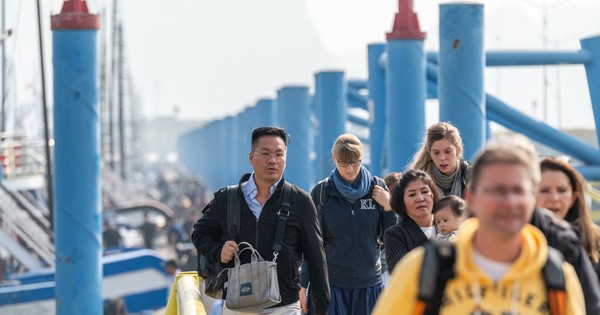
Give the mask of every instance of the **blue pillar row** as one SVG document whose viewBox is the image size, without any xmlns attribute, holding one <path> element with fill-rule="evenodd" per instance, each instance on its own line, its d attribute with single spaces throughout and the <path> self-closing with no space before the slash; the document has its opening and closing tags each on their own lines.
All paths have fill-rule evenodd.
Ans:
<svg viewBox="0 0 600 315">
<path fill-rule="evenodd" d="M 385 73 L 379 62 L 381 56 L 385 50 L 385 44 L 370 44 L 368 47 L 368 78 L 367 82 L 369 101 L 367 102 L 370 115 L 369 130 L 370 144 L 371 174 L 378 176 L 384 176 L 384 171 L 386 168 L 385 159 L 384 144 L 387 138 L 386 131 L 386 95 Z"/>
<path fill-rule="evenodd" d="M 591 52 L 592 56 L 592 61 L 585 64 L 585 67 L 592 106 L 594 115 L 598 143 L 600 144 L 600 72 L 600 36 L 586 38 L 581 41 L 581 46 L 586 50 Z"/>
<path fill-rule="evenodd" d="M 315 75 L 315 92 L 314 99 L 319 125 L 315 140 L 316 144 L 316 159 L 315 180 L 319 180 L 329 175 L 334 165 L 331 159 L 331 148 L 336 138 L 345 132 L 345 124 L 348 118 L 347 111 L 347 89 L 344 72 L 340 71 L 328 71 L 326 72 L 320 72 Z"/>
<path fill-rule="evenodd" d="M 53 33 L 54 103 L 54 145 L 55 215 L 54 222 L 56 265 L 55 284 L 56 315 L 87 314 L 99 315 L 103 314 L 101 261 L 102 253 L 102 219 L 101 210 L 99 113 L 97 71 L 97 31 L 99 27 L 99 16 L 88 13 L 87 5 L 82 1 L 64 1 L 61 13 L 51 17 L 51 25 Z"/>
<path fill-rule="evenodd" d="M 387 134 L 387 150 L 388 172 L 402 171 L 410 162 L 414 154 L 417 150 L 425 132 L 425 102 L 426 98 L 425 59 L 422 39 L 405 39 L 403 40 L 388 40 L 387 45 L 386 84 L 387 122 L 386 126 Z"/>
<path fill-rule="evenodd" d="M 280 125 L 289 133 L 291 139 L 288 146 L 287 165 L 285 172 L 285 178 L 302 189 L 309 191 L 311 183 L 311 171 L 309 139 L 311 137 L 310 128 L 310 113 L 309 108 L 310 104 L 308 88 L 303 86 L 291 86 L 281 88 L 277 93 L 277 99 Z"/>
<path fill-rule="evenodd" d="M 469 160 L 484 146 L 486 137 L 484 95 L 484 70 L 485 64 L 483 44 L 484 33 L 483 24 L 483 4 L 441 4 L 440 9 L 440 41 L 438 77 L 438 93 L 440 108 L 440 121 L 449 122 L 456 126 L 461 134 L 464 148 L 464 157 Z"/>
</svg>

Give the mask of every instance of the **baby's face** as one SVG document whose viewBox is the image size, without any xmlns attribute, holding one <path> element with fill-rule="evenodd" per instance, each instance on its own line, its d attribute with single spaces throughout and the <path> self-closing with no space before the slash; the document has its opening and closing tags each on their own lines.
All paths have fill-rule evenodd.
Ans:
<svg viewBox="0 0 600 315">
<path fill-rule="evenodd" d="M 454 214 L 450 207 L 444 207 L 436 212 L 435 217 L 435 222 L 437 229 L 441 234 L 446 235 L 457 229 L 458 229 L 460 223 L 460 219 Z"/>
</svg>

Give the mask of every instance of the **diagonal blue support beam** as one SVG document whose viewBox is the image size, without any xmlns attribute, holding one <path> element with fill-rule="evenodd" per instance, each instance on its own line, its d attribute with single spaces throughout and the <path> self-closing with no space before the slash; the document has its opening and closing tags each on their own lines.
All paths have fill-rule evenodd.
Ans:
<svg viewBox="0 0 600 315">
<path fill-rule="evenodd" d="M 542 122 L 537 121 L 519 112 L 493 96 L 486 94 L 487 118 L 503 125 L 508 128 L 523 134 L 534 140 L 559 151 L 567 153 L 571 156 L 587 164 L 596 165 L 600 165 L 600 152 L 594 149 L 578 140 L 559 131 Z"/>
<path fill-rule="evenodd" d="M 369 109 L 367 107 L 368 100 L 368 96 L 360 94 L 356 89 L 348 89 L 348 104 L 352 107 L 357 107 L 365 109 Z"/>
<path fill-rule="evenodd" d="M 367 87 L 367 82 L 366 80 L 354 79 L 349 79 L 348 81 L 347 79 L 348 86 L 349 88 L 354 89 L 366 89 Z"/>
</svg>

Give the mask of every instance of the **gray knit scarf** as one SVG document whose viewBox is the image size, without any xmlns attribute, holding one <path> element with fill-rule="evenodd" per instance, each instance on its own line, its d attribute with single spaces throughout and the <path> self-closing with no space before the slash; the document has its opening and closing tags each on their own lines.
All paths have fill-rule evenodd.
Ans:
<svg viewBox="0 0 600 315">
<path fill-rule="evenodd" d="M 434 179 L 442 197 L 446 196 L 447 192 L 450 195 L 454 195 L 462 198 L 462 190 L 463 182 L 462 169 L 461 167 L 462 161 L 458 161 L 456 170 L 450 175 L 446 175 L 441 172 L 434 165 L 433 168 Z"/>
</svg>

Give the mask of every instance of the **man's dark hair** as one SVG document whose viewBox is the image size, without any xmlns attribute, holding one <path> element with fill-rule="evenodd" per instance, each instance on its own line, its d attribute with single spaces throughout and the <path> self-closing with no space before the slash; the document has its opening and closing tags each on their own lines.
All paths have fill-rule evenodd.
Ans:
<svg viewBox="0 0 600 315">
<path fill-rule="evenodd" d="M 252 134 L 251 150 L 254 151 L 256 147 L 258 141 L 261 137 L 266 136 L 273 136 L 281 138 L 287 146 L 289 140 L 288 135 L 284 129 L 279 127 L 273 126 L 264 126 L 253 129 Z"/>
</svg>

